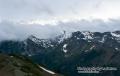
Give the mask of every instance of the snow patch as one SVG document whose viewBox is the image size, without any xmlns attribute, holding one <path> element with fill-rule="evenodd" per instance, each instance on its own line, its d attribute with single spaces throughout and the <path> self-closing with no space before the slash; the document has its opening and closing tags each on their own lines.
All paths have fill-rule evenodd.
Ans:
<svg viewBox="0 0 120 76">
<path fill-rule="evenodd" d="M 105 41 L 105 37 L 104 35 L 101 41 L 98 42 L 104 43 Z"/>
<path fill-rule="evenodd" d="M 117 48 L 115 48 L 115 50 L 120 50 Z"/>
<path fill-rule="evenodd" d="M 62 37 L 59 37 L 59 39 L 58 43 L 60 43 L 64 41 L 66 39 L 71 37 L 73 35 L 70 33 L 63 32 L 65 33 L 60 36 Z"/>
<path fill-rule="evenodd" d="M 81 39 L 77 37 L 77 40 Z"/>
<path fill-rule="evenodd" d="M 30 54 L 27 56 L 31 57 L 33 55 Z"/>
<path fill-rule="evenodd" d="M 82 34 L 83 34 L 85 38 L 82 39 L 86 40 L 89 39 L 93 39 L 92 35 L 94 35 L 90 32 L 82 32 Z"/>
<path fill-rule="evenodd" d="M 120 38 L 120 34 L 116 34 L 112 32 L 111 31 L 111 35 L 118 38 L 119 36 Z"/>
<path fill-rule="evenodd" d="M 89 49 L 92 50 L 95 46 L 94 45 Z"/>
<path fill-rule="evenodd" d="M 68 50 L 66 49 L 67 45 L 68 44 L 64 44 L 63 47 L 63 52 L 66 53 L 67 53 Z"/>
<path fill-rule="evenodd" d="M 30 36 L 29 39 L 33 41 L 33 42 L 46 48 L 50 47 L 51 45 L 51 41 L 48 39 L 39 39 L 34 36 Z M 52 47 L 53 47 L 53 46 L 52 45 Z"/>
<path fill-rule="evenodd" d="M 55 72 L 49 70 L 44 68 L 44 67 L 39 66 L 39 68 L 40 68 L 45 71 L 51 74 L 55 74 Z"/>
</svg>

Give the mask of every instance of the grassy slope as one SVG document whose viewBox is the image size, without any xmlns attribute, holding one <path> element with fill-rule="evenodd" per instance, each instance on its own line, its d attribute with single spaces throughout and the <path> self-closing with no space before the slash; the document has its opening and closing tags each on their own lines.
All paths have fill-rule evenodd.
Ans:
<svg viewBox="0 0 120 76">
<path fill-rule="evenodd" d="M 1 54 L 0 55 L 0 76 L 61 76 L 57 74 L 54 75 L 47 72 L 39 68 L 37 64 L 35 64 L 31 61 L 28 59 L 24 57 L 21 57 L 14 55 L 15 56 L 11 55 L 13 56 L 9 56 Z"/>
</svg>

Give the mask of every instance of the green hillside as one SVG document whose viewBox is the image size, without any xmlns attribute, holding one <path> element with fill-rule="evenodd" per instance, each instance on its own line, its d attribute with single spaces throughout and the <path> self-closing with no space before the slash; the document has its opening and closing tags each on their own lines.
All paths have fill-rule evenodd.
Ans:
<svg viewBox="0 0 120 76">
<path fill-rule="evenodd" d="M 32 63 L 33 62 L 28 59 L 27 58 L 14 55 L 9 55 L 11 56 L 0 54 L 0 76 L 61 76 L 59 75 L 55 73 L 56 74 L 51 74 L 48 72 L 42 69 L 36 64 Z"/>
</svg>

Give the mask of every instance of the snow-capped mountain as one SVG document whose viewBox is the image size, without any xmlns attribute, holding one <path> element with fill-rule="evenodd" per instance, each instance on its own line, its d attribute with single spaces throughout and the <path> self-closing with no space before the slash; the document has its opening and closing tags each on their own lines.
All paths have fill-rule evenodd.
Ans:
<svg viewBox="0 0 120 76">
<path fill-rule="evenodd" d="M 91 44 L 91 46 L 85 50 L 83 51 L 90 50 L 92 48 L 93 48 L 97 47 L 101 45 L 102 48 L 102 45 L 105 45 L 110 47 L 116 50 L 120 50 L 119 44 L 120 42 L 120 31 L 110 32 L 106 32 L 102 33 L 98 32 L 92 32 L 86 31 L 82 32 L 78 31 L 76 32 L 74 32 L 68 35 L 65 34 L 67 33 L 65 33 L 61 35 L 56 37 L 57 38 L 51 39 L 42 39 L 36 38 L 36 37 L 31 35 L 28 39 L 24 41 L 24 43 L 27 47 L 27 44 L 30 45 L 27 43 L 32 42 L 37 45 L 47 49 L 48 48 L 53 48 L 57 47 L 61 45 L 62 46 L 61 49 L 63 49 L 63 52 L 67 53 L 67 45 L 68 47 L 72 44 L 75 44 L 71 46 L 81 47 L 79 46 L 82 42 L 86 44 L 84 45 L 88 44 Z M 70 50 L 72 50 L 68 48 L 68 52 Z M 108 44 L 110 45 L 107 45 Z"/>
<path fill-rule="evenodd" d="M 119 67 L 120 65 L 120 31 L 108 32 L 102 32 L 104 33 L 98 32 L 94 32 L 84 31 L 82 32 L 78 31 L 70 34 L 68 34 L 65 32 L 62 34 L 52 39 L 40 39 L 32 35 L 27 38 L 26 40 L 22 41 L 13 41 L 15 40 L 7 41 L 2 41 L 0 44 L 0 50 L 1 52 L 11 54 L 9 53 L 19 54 L 27 56 L 32 59 L 36 62 L 47 67 L 47 68 L 59 73 L 64 74 L 70 76 L 80 76 L 76 72 L 75 70 L 77 66 L 106 66 L 111 65 L 109 66 Z M 110 76 L 114 76 L 114 74 Z M 108 74 L 109 76 L 109 73 Z"/>
</svg>

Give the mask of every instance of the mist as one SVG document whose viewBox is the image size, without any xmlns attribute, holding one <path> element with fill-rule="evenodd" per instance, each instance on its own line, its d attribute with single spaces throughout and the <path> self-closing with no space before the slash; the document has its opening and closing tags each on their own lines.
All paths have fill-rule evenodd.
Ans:
<svg viewBox="0 0 120 76">
<path fill-rule="evenodd" d="M 65 32 L 69 33 L 77 31 L 87 31 L 96 32 L 94 31 L 100 32 L 111 31 L 120 30 L 119 27 L 120 29 L 120 20 L 118 19 L 110 19 L 109 21 L 105 21 L 97 19 L 89 21 L 87 20 L 74 21 L 66 22 L 59 22 L 55 25 L 49 24 L 44 25 L 38 24 L 26 24 L 18 23 L 7 21 L 1 21 L 0 24 L 0 40 L 12 40 L 16 39 L 19 40 L 23 40 L 30 36 L 31 35 L 33 35 L 39 38 L 43 39 L 52 38 L 57 36 L 63 33 L 63 31 L 67 31 Z"/>
</svg>

